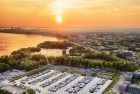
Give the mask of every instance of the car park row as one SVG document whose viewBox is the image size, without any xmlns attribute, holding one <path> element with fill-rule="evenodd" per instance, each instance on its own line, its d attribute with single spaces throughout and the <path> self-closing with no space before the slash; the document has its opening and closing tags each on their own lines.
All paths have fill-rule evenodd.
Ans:
<svg viewBox="0 0 140 94">
<path fill-rule="evenodd" d="M 55 92 L 59 89 L 65 86 L 77 78 L 78 78 L 79 75 L 75 74 L 71 76 L 63 81 L 52 87 L 51 86 L 49 90 L 53 92 Z"/>
<path fill-rule="evenodd" d="M 41 87 L 45 88 L 47 86 L 52 85 L 50 84 L 54 83 L 60 79 L 66 76 L 68 74 L 65 73 L 63 74 L 62 74 L 59 76 L 55 78 L 50 81 L 47 81 L 47 82 L 40 85 Z"/>
<path fill-rule="evenodd" d="M 72 74 L 64 72 L 59 72 L 55 70 L 45 70 L 45 71 L 35 74 L 31 76 L 27 76 L 15 81 L 17 85 L 18 86 L 24 88 L 30 88 L 36 91 L 36 94 L 60 94 L 61 91 L 61 94 L 80 94 L 83 92 L 87 92 L 82 94 L 89 94 L 95 93 L 99 94 L 101 94 L 97 92 L 102 92 L 111 82 L 112 81 L 107 79 L 95 77 L 89 76 L 82 76 L 79 74 Z"/>
<path fill-rule="evenodd" d="M 78 92 L 88 84 L 93 78 L 94 77 L 87 76 L 85 77 L 81 80 L 77 82 L 77 83 L 70 87 L 71 88 L 66 89 L 67 92 L 72 93 L 77 93 Z"/>
<path fill-rule="evenodd" d="M 53 72 L 53 73 L 46 75 L 40 78 L 33 81 L 27 83 L 30 84 L 35 85 L 35 84 L 43 81 L 59 73 L 60 72 Z"/>
</svg>

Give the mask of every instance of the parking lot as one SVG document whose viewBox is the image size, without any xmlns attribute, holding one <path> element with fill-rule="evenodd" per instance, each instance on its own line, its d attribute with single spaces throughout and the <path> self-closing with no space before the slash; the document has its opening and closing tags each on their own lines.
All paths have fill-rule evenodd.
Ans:
<svg viewBox="0 0 140 94">
<path fill-rule="evenodd" d="M 111 80 L 106 79 L 102 78 L 87 76 L 82 76 L 79 74 L 73 74 L 62 72 L 64 73 L 54 70 L 46 70 L 44 71 L 27 77 L 27 76 L 15 81 L 17 85 L 18 86 L 22 88 L 30 88 L 36 91 L 36 94 L 101 94 L 104 90 L 111 82 Z"/>
</svg>

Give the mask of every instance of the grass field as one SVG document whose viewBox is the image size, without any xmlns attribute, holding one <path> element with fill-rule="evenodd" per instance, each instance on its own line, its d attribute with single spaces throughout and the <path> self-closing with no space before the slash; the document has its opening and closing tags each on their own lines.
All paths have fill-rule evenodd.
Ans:
<svg viewBox="0 0 140 94">
<path fill-rule="evenodd" d="M 112 90 L 112 89 L 116 84 L 119 80 L 119 78 L 121 74 L 120 72 L 106 72 L 104 75 L 111 77 L 112 77 L 112 83 L 106 88 L 102 94 L 115 94 Z"/>
</svg>

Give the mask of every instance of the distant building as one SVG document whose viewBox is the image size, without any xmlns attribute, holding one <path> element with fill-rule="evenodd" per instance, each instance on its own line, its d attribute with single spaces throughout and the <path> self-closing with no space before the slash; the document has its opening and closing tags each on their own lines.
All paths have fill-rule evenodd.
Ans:
<svg viewBox="0 0 140 94">
<path fill-rule="evenodd" d="M 140 48 L 135 48 L 136 51 L 140 51 Z"/>
<path fill-rule="evenodd" d="M 133 51 L 123 50 L 119 50 L 118 52 L 118 56 L 122 58 L 127 60 L 134 61 L 135 59 Z"/>
<path fill-rule="evenodd" d="M 131 94 L 140 94 L 140 85 L 131 84 L 129 81 L 123 81 L 119 84 L 118 89 L 118 90 L 123 92 L 127 92 Z"/>
<path fill-rule="evenodd" d="M 102 51 L 106 49 L 104 46 L 100 46 L 96 48 L 98 49 L 96 50 L 98 50 Z"/>
<path fill-rule="evenodd" d="M 140 85 L 130 84 L 132 85 L 128 85 L 128 91 L 127 89 L 128 93 L 135 94 L 140 94 Z"/>
<path fill-rule="evenodd" d="M 140 71 L 136 71 L 133 73 L 128 73 L 125 75 L 124 76 L 122 80 L 122 82 L 120 82 L 119 86 L 118 84 L 118 90 L 122 92 L 126 92 L 132 94 L 140 94 L 140 85 L 136 85 L 131 83 L 130 81 L 134 79 L 140 79 Z"/>
<path fill-rule="evenodd" d="M 135 61 L 137 65 L 138 63 L 140 66 L 140 59 L 139 59 Z"/>
<path fill-rule="evenodd" d="M 119 91 L 123 91 L 123 92 L 127 91 L 129 84 L 132 84 L 128 81 L 123 81 L 119 84 L 118 89 Z"/>
<path fill-rule="evenodd" d="M 124 80 L 126 81 L 130 81 L 133 77 L 133 73 L 126 73 L 128 74 L 124 75 Z"/>
<path fill-rule="evenodd" d="M 138 72 L 134 72 L 132 78 L 135 79 L 140 79 L 140 71 L 136 71 Z"/>
</svg>

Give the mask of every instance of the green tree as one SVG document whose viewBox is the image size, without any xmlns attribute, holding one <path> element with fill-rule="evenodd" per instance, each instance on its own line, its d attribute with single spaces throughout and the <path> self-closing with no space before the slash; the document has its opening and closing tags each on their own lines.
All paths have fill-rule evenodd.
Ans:
<svg viewBox="0 0 140 94">
<path fill-rule="evenodd" d="M 62 50 L 63 55 L 66 55 L 66 50 Z"/>
<path fill-rule="evenodd" d="M 31 90 L 33 89 L 28 89 L 27 91 L 26 89 L 26 94 L 35 94 L 35 91 Z"/>
<path fill-rule="evenodd" d="M 39 66 L 39 62 L 30 60 L 28 59 L 22 59 L 20 65 L 18 66 L 22 69 L 29 70 L 37 68 Z"/>
<path fill-rule="evenodd" d="M 0 72 L 2 72 L 6 71 L 10 69 L 10 66 L 9 65 L 4 63 L 0 63 Z"/>
<path fill-rule="evenodd" d="M 8 91 L 0 89 L 0 94 L 13 94 Z"/>
<path fill-rule="evenodd" d="M 39 61 L 38 62 L 43 59 L 46 59 L 45 55 L 39 54 L 35 54 L 31 56 L 31 60 L 35 61 Z"/>
</svg>

